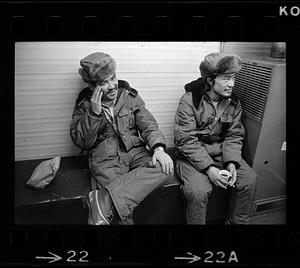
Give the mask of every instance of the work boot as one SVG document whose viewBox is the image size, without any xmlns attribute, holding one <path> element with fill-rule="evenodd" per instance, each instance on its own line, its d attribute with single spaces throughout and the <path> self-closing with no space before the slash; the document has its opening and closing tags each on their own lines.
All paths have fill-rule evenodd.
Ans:
<svg viewBox="0 0 300 268">
<path fill-rule="evenodd" d="M 132 215 L 130 215 L 126 217 L 122 220 L 119 218 L 117 222 L 117 225 L 134 225 L 134 221 Z"/>
<path fill-rule="evenodd" d="M 109 225 L 111 222 L 115 213 L 115 209 L 111 198 L 109 193 L 106 189 L 102 188 L 100 189 L 91 191 L 88 195 L 88 200 L 90 212 L 90 216 L 89 219 L 88 224 L 95 225 Z"/>
</svg>

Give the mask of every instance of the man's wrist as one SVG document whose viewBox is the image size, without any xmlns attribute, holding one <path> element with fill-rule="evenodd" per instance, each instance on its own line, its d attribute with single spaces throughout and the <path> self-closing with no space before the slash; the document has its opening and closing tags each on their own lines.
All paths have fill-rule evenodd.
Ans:
<svg viewBox="0 0 300 268">
<path fill-rule="evenodd" d="M 207 170 L 206 169 L 206 174 L 209 174 L 213 166 L 209 166 Z"/>
<path fill-rule="evenodd" d="M 163 151 L 164 153 L 164 148 L 161 146 L 159 146 L 155 148 L 154 151 L 155 152 L 159 150 Z"/>
<path fill-rule="evenodd" d="M 229 167 L 230 164 L 233 164 L 237 170 L 239 167 L 239 163 L 235 161 L 229 161 L 223 164 L 227 167 Z"/>
<path fill-rule="evenodd" d="M 164 151 L 166 150 L 166 145 L 162 143 L 156 143 L 153 147 L 152 145 L 151 151 L 154 152 L 155 152 L 158 147 L 161 147 L 163 149 L 158 149 Z"/>
<path fill-rule="evenodd" d="M 235 167 L 235 164 L 231 162 L 227 164 L 227 167 L 231 166 L 231 165 Z"/>
<path fill-rule="evenodd" d="M 207 174 L 208 176 L 208 173 L 211 169 L 213 167 L 217 168 L 218 167 L 214 164 L 212 164 L 210 165 L 203 170 L 201 171 Z"/>
<path fill-rule="evenodd" d="M 91 107 L 90 106 L 89 112 L 91 115 L 99 117 L 100 116 L 102 111 L 101 110 L 99 114 L 98 114 L 93 111 Z"/>
</svg>

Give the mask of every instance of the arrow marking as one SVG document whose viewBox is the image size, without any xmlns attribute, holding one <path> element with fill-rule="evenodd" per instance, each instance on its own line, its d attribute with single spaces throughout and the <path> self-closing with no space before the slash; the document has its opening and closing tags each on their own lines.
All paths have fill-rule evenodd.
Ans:
<svg viewBox="0 0 300 268">
<path fill-rule="evenodd" d="M 190 255 L 193 257 L 175 257 L 175 259 L 182 259 L 191 260 L 187 263 L 192 263 L 196 261 L 199 261 L 201 258 L 199 256 L 191 254 L 193 253 L 188 252 L 186 253 Z"/>
<path fill-rule="evenodd" d="M 46 257 L 42 256 L 37 256 L 34 258 L 39 259 L 49 259 L 52 260 L 47 263 L 50 263 L 61 260 L 62 258 L 59 256 L 53 253 L 52 254 L 49 250 L 49 252 L 47 252 L 53 256 Z"/>
</svg>

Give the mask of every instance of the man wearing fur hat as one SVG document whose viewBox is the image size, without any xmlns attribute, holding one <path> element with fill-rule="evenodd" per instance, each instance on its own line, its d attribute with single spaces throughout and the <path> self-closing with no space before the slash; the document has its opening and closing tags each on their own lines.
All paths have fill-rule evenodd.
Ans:
<svg viewBox="0 0 300 268">
<path fill-rule="evenodd" d="M 173 162 L 169 155 L 165 153 L 165 140 L 154 117 L 145 107 L 145 103 L 135 89 L 131 88 L 127 82 L 122 80 L 117 80 L 116 73 L 116 62 L 109 54 L 97 52 L 89 55 L 80 61 L 81 67 L 78 71 L 83 79 L 89 86 L 82 90 L 77 98 L 72 117 L 70 131 L 73 142 L 82 149 L 88 151 L 92 185 L 92 190 L 88 196 L 88 203 L 90 212 L 89 219 L 89 224 L 98 225 L 107 225 L 116 222 L 120 224 L 133 224 L 132 214 L 136 206 L 150 193 L 156 188 L 173 180 Z"/>
<path fill-rule="evenodd" d="M 228 213 L 225 224 L 248 224 L 249 216 L 254 199 L 256 188 L 256 174 L 241 157 L 244 135 L 244 129 L 241 122 L 242 111 L 240 102 L 232 92 L 236 74 L 241 70 L 241 60 L 239 56 L 233 54 L 217 53 L 211 53 L 204 58 L 200 65 L 201 78 L 191 82 L 185 85 L 185 93 L 180 100 L 176 114 L 174 124 L 176 164 L 176 170 L 183 183 L 183 192 L 187 201 L 186 216 L 188 224 L 206 224 L 206 209 L 209 196 L 213 189 L 212 185 L 226 189 L 231 187 L 231 198 Z M 219 171 L 226 168 L 232 176 L 228 181 L 220 176 Z"/>
</svg>

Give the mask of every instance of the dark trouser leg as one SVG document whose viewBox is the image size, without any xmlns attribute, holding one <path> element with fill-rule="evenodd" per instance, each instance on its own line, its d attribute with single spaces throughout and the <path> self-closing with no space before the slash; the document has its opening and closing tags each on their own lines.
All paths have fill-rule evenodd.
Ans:
<svg viewBox="0 0 300 268">
<path fill-rule="evenodd" d="M 96 159 L 95 161 L 90 161 L 90 167 L 92 178 L 91 177 L 92 183 L 92 190 L 101 189 L 105 188 L 108 185 L 115 179 L 127 173 L 128 173 L 129 169 L 128 165 L 128 161 L 121 159 L 118 155 L 114 158 L 109 160 L 102 161 L 97 163 Z M 89 220 L 89 224 L 93 224 L 92 219 L 92 212 L 90 208 Z M 114 206 L 119 213 L 118 208 L 115 203 Z M 94 211 L 95 214 L 99 213 Z"/>
<path fill-rule="evenodd" d="M 256 178 L 257 176 L 253 169 L 242 159 L 240 168 L 237 171 L 237 180 L 235 184 L 236 188 L 232 188 L 231 198 L 230 203 L 228 216 L 226 222 L 229 224 L 247 224 L 249 220 L 250 213 L 252 208 L 255 196 L 256 188 Z"/>
<path fill-rule="evenodd" d="M 134 209 L 141 201 L 155 189 L 168 181 L 172 181 L 173 174 L 168 175 L 162 172 L 160 164 L 158 163 L 154 166 L 150 166 L 149 162 L 152 158 L 147 150 L 142 147 L 137 148 L 133 148 L 129 153 L 130 162 L 130 171 L 126 174 L 115 179 L 108 185 L 105 188 L 109 190 L 110 194 L 122 220 L 125 220 L 131 217 Z"/>
<path fill-rule="evenodd" d="M 186 199 L 187 204 L 186 211 L 187 223 L 190 224 L 202 224 L 202 225 L 206 223 L 206 213 L 208 198 L 212 190 L 212 186 L 207 176 L 197 170 L 190 164 L 186 161 L 177 159 L 176 168 L 177 173 L 183 182 L 183 192 Z"/>
</svg>

